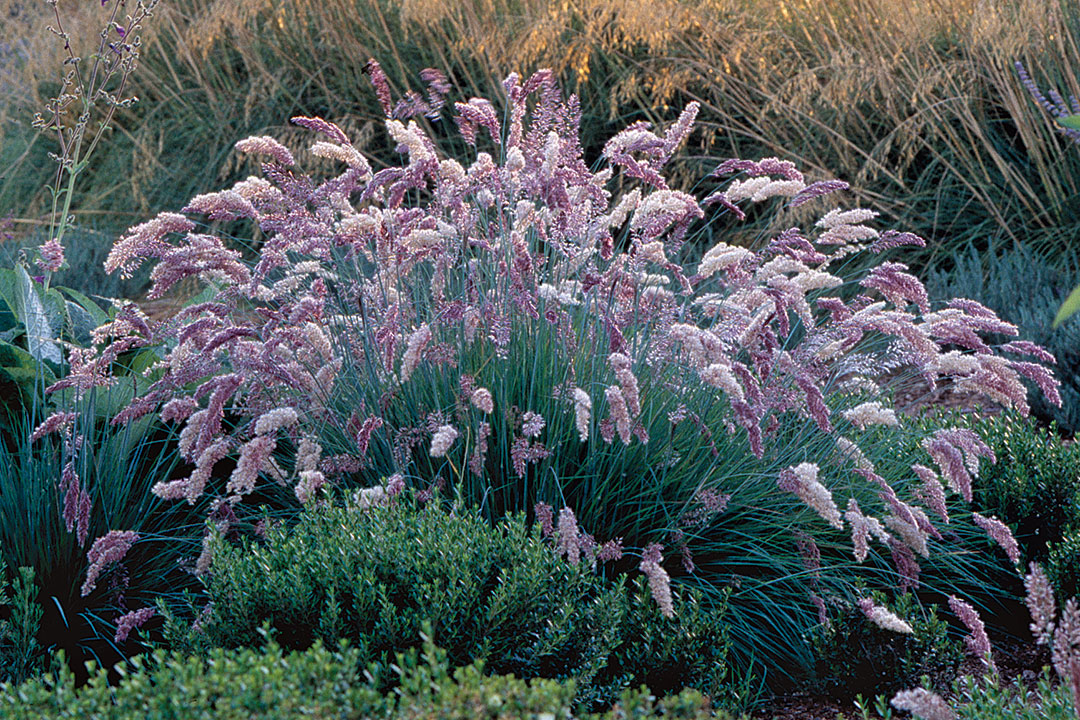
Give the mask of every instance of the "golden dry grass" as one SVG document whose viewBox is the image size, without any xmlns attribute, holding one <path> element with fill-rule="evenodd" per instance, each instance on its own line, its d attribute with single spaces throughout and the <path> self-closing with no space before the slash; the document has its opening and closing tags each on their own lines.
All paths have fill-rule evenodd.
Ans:
<svg viewBox="0 0 1080 720">
<path fill-rule="evenodd" d="M 380 138 L 371 148 L 392 162 L 376 126 L 380 115 L 361 68 L 369 57 L 379 58 L 397 92 L 416 88 L 421 67 L 445 69 L 461 96 L 498 94 L 503 76 L 551 66 L 583 102 L 585 146 L 594 154 L 609 133 L 631 120 L 668 121 L 690 98 L 702 102 L 701 126 L 677 175 L 687 185 L 706 168 L 692 157 L 777 154 L 794 160 L 813 175 L 841 177 L 856 186 L 858 201 L 939 242 L 960 233 L 1062 243 L 1078 218 L 1080 152 L 1055 132 L 1018 80 L 1012 63 L 1021 59 L 1042 85 L 1078 95 L 1080 5 L 1071 0 L 275 0 L 179 0 L 163 4 L 149 33 L 135 85 L 143 104 L 117 123 L 118 158 L 86 197 L 86 206 L 145 213 L 163 206 L 177 207 L 191 191 L 206 190 L 245 172 L 228 148 L 251 132 L 274 132 L 297 148 L 305 140 L 285 123 L 292 113 L 330 116 L 360 138 Z M 0 104 L 0 120 L 41 104 L 42 82 L 57 72 L 47 35 L 8 23 L 0 31 L 0 44 L 32 37 L 28 59 L 18 71 L 23 95 Z M 0 179 L 0 199 L 18 198 L 27 206 L 16 215 L 33 214 L 39 207 L 26 187 L 16 194 L 8 176 Z M 0 139 L 8 146 L 26 137 L 0 128 Z M 178 171 L 177 166 L 212 170 L 197 179 Z M 62 9 L 89 13 L 88 4 L 65 0 Z M 26 3 L 0 0 L 0 14 Z M 32 175 L 37 165 L 22 163 L 23 174 Z"/>
</svg>

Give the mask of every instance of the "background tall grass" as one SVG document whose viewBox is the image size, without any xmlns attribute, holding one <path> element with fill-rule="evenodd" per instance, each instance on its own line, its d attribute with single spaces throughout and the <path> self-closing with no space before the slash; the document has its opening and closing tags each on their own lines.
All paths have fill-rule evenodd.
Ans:
<svg viewBox="0 0 1080 720">
<path fill-rule="evenodd" d="M 300 141 L 286 119 L 295 114 L 330 116 L 354 138 L 372 136 L 381 113 L 362 69 L 369 56 L 379 58 L 397 93 L 415 88 L 420 67 L 443 68 L 460 96 L 489 96 L 506 74 L 551 66 L 583 102 L 585 151 L 594 158 L 603 140 L 632 120 L 663 118 L 692 98 L 704 105 L 699 129 L 675 174 L 686 185 L 701 176 L 700 157 L 781 155 L 809 171 L 851 181 L 860 204 L 880 210 L 888 220 L 931 239 L 924 261 L 956 242 L 1002 240 L 1055 249 L 1080 232 L 1080 154 L 1070 151 L 1019 82 L 1012 63 L 1022 60 L 1040 85 L 1080 95 L 1080 4 L 1075 0 L 778 0 L 578 0 L 556 3 L 543 0 L 176 0 L 161 7 L 149 33 L 133 89 L 141 103 L 121 113 L 76 202 L 82 216 L 121 227 L 248 173 L 231 149 L 235 141 L 257 132 Z M 28 122 L 53 87 L 58 49 L 43 29 L 45 4 L 0 0 L 0 177 L 0 215 L 15 214 L 18 229 L 31 230 L 45 209 L 43 187 L 53 169 L 48 141 L 35 135 Z M 736 230 L 746 243 L 765 232 L 764 219 Z M 374 150 L 392 161 L 389 147 Z"/>
</svg>

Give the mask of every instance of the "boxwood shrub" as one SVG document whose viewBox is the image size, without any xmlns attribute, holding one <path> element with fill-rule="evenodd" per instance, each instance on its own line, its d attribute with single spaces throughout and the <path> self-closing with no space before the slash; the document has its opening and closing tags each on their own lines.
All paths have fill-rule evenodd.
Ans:
<svg viewBox="0 0 1080 720">
<path fill-rule="evenodd" d="M 674 594 L 674 618 L 664 617 L 641 576 L 606 578 L 584 561 L 572 565 L 520 515 L 510 515 L 493 526 L 469 510 L 422 507 L 406 500 L 387 507 L 357 508 L 328 505 L 305 512 L 293 527 L 270 523 L 263 537 L 230 542 L 220 536 L 212 540 L 213 559 L 205 584 L 206 609 L 189 632 L 177 618 L 168 620 L 167 635 L 181 647 L 255 647 L 264 643 L 263 626 L 284 649 L 305 649 L 318 640 L 332 646 L 344 638 L 353 646 L 362 665 L 374 662 L 384 668 L 395 653 L 416 645 L 423 624 L 430 621 L 435 639 L 456 667 L 481 659 L 491 673 L 576 681 L 577 700 L 595 708 L 612 704 L 624 689 L 646 684 L 660 695 L 691 687 L 715 697 L 725 692 L 728 635 L 721 611 L 706 611 L 693 595 Z M 394 678 L 377 678 L 386 688 Z"/>
<path fill-rule="evenodd" d="M 359 671 L 360 650 L 342 645 L 332 651 L 317 640 L 308 650 L 287 652 L 273 640 L 262 649 L 212 650 L 206 658 L 161 650 L 133 658 L 121 681 L 110 687 L 105 669 L 91 669 L 91 682 L 77 689 L 73 675 L 62 662 L 57 673 L 16 686 L 0 685 L 0 718 L 46 720 L 69 718 L 108 720 L 244 720 L 255 718 L 290 720 L 298 717 L 381 720 L 536 720 L 540 718 L 595 720 L 662 717 L 694 720 L 714 717 L 707 698 L 690 690 L 660 701 L 643 688 L 622 693 L 616 704 L 601 714 L 573 714 L 574 681 L 535 680 L 528 682 L 507 675 L 488 677 L 481 661 L 452 671 L 445 654 L 427 638 L 422 646 L 398 654 L 394 666 L 399 682 L 396 692 L 381 693 Z"/>
</svg>

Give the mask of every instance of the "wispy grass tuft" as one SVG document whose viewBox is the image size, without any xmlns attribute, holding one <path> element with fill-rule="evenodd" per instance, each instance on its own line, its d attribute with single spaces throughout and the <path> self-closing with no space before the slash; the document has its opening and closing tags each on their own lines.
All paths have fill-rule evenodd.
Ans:
<svg viewBox="0 0 1080 720">
<path fill-rule="evenodd" d="M 30 413 L 0 449 L 0 556 L 9 576 L 22 567 L 32 568 L 37 589 L 36 601 L 44 613 L 36 645 L 44 653 L 63 649 L 76 675 L 85 677 L 84 660 L 93 659 L 105 668 L 143 648 L 139 642 L 115 642 L 116 621 L 129 610 L 153 603 L 156 597 L 175 597 L 194 580 L 179 561 L 188 556 L 189 566 L 201 548 L 193 538 L 204 525 L 205 510 L 166 504 L 148 492 L 153 483 L 169 477 L 177 469 L 174 434 L 151 418 L 124 426 L 109 425 L 107 411 L 131 396 L 118 390 L 93 393 L 75 405 L 74 431 L 85 437 L 74 467 L 78 481 L 91 500 L 86 542 L 65 526 L 63 515 L 65 496 L 58 484 L 68 457 L 60 442 L 49 436 L 31 443 L 32 417 Z M 107 565 L 97 588 L 85 596 L 82 591 L 89 563 L 87 555 L 93 539 L 115 529 L 134 530 L 141 538 L 124 563 Z"/>
</svg>

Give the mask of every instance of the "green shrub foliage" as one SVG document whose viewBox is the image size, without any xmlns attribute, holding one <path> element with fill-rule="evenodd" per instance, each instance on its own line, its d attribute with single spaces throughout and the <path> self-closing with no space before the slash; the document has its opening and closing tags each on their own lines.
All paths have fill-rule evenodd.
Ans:
<svg viewBox="0 0 1080 720">
<path fill-rule="evenodd" d="M 159 651 L 149 656 L 137 656 L 116 687 L 109 687 L 105 670 L 97 670 L 89 684 L 76 690 L 72 674 L 63 668 L 57 677 L 31 681 L 15 688 L 9 685 L 0 686 L 0 718 L 99 718 L 103 720 L 196 719 L 237 720 L 309 717 L 351 719 L 532 720 L 536 718 L 571 718 L 575 684 L 544 680 L 525 681 L 509 676 L 486 677 L 480 662 L 451 671 L 445 654 L 427 639 L 422 652 L 415 648 L 397 655 L 394 667 L 400 682 L 396 692 L 383 695 L 362 679 L 358 666 L 362 653 L 342 645 L 334 652 L 318 642 L 303 652 L 287 653 L 273 640 L 262 650 L 213 650 L 206 659 Z M 622 693 L 616 706 L 601 715 L 579 714 L 582 720 L 659 717 L 692 719 L 713 717 L 708 700 L 693 690 L 659 701 L 644 689 Z"/>
<path fill-rule="evenodd" d="M 913 634 L 900 634 L 875 625 L 856 607 L 849 603 L 839 605 L 814 639 L 817 661 L 817 684 L 820 690 L 835 697 L 852 698 L 859 694 L 890 693 L 916 684 L 922 676 L 929 676 L 937 686 L 950 681 L 955 677 L 962 655 L 961 644 L 948 636 L 948 623 L 938 617 L 934 607 L 922 608 L 911 593 L 899 597 L 892 607 L 895 613 L 913 628 Z M 875 602 L 885 604 L 885 596 L 875 592 Z"/>
<path fill-rule="evenodd" d="M 329 645 L 347 638 L 363 662 L 384 661 L 416 643 L 423 622 L 431 622 L 434 636 L 456 666 L 481 658 L 492 673 L 577 680 L 578 699 L 594 706 L 612 703 L 623 689 L 646 683 L 661 694 L 690 686 L 712 695 L 722 691 L 728 638 L 719 611 L 705 611 L 692 596 L 675 596 L 673 619 L 664 617 L 642 578 L 605 581 L 584 560 L 574 565 L 558 555 L 536 528 L 530 532 L 522 515 L 507 516 L 494 527 L 473 513 L 400 503 L 387 507 L 320 507 L 305 513 L 294 528 L 269 523 L 262 539 L 231 544 L 218 535 L 211 542 L 213 560 L 205 585 L 209 609 L 200 616 L 187 642 L 229 648 L 262 644 L 261 628 L 266 623 L 283 648 L 304 649 L 318 639 Z M 180 623 L 173 619 L 170 632 L 176 633 Z"/>
<path fill-rule="evenodd" d="M 36 638 L 39 631 L 43 612 L 37 601 L 38 588 L 34 580 L 35 573 L 32 568 L 22 567 L 10 587 L 0 570 L 0 618 L 0 662 L 0 682 L 22 682 L 39 667 L 42 652 Z"/>
<path fill-rule="evenodd" d="M 1080 525 L 1074 525 L 1064 536 L 1060 542 L 1056 543 L 1051 547 L 1047 560 L 1047 573 L 1056 594 L 1060 597 L 1075 597 L 1080 596 Z M 1080 497 L 1074 497 L 1073 502 L 1080 502 Z"/>
<path fill-rule="evenodd" d="M 984 438 L 995 454 L 998 462 L 984 465 L 973 487 L 972 509 L 986 516 L 995 516 L 1012 529 L 1021 553 L 1021 568 L 1034 561 L 1046 565 L 1056 592 L 1065 597 L 1075 596 L 1077 571 L 1080 567 L 1080 445 L 1062 440 L 1053 428 L 1042 428 L 1030 419 L 1019 417 L 1011 412 L 999 416 L 982 418 L 969 417 L 964 421 Z"/>
<path fill-rule="evenodd" d="M 1044 673 L 1033 688 L 1017 683 L 1002 683 L 1001 678 L 994 674 L 977 680 L 968 675 L 953 682 L 948 700 L 925 689 L 901 693 L 892 700 L 892 705 L 900 709 L 911 711 L 912 717 L 928 719 L 947 717 L 957 720 L 1072 720 L 1077 717 L 1067 683 L 1056 684 L 1051 681 L 1048 673 Z M 883 718 L 895 717 L 885 704 L 886 713 L 878 713 Z M 871 717 L 864 711 L 863 718 Z"/>
<path fill-rule="evenodd" d="M 1044 675 L 1033 694 L 1019 692 L 1014 688 L 1004 687 L 996 682 L 980 685 L 970 680 L 959 685 L 960 694 L 958 706 L 958 717 L 962 720 L 1071 720 L 1077 716 L 1077 710 L 1073 708 L 1068 687 L 1064 684 L 1055 686 Z"/>
<path fill-rule="evenodd" d="M 1057 435 L 1042 428 L 1030 421 L 1010 415 L 979 421 L 987 430 L 985 437 L 997 456 L 997 463 L 984 469 L 973 489 L 974 506 L 982 512 L 993 514 L 1014 528 L 1026 562 L 1044 560 L 1053 546 L 1062 540 L 1069 528 L 1080 523 L 1080 446 L 1063 443 Z"/>
</svg>

